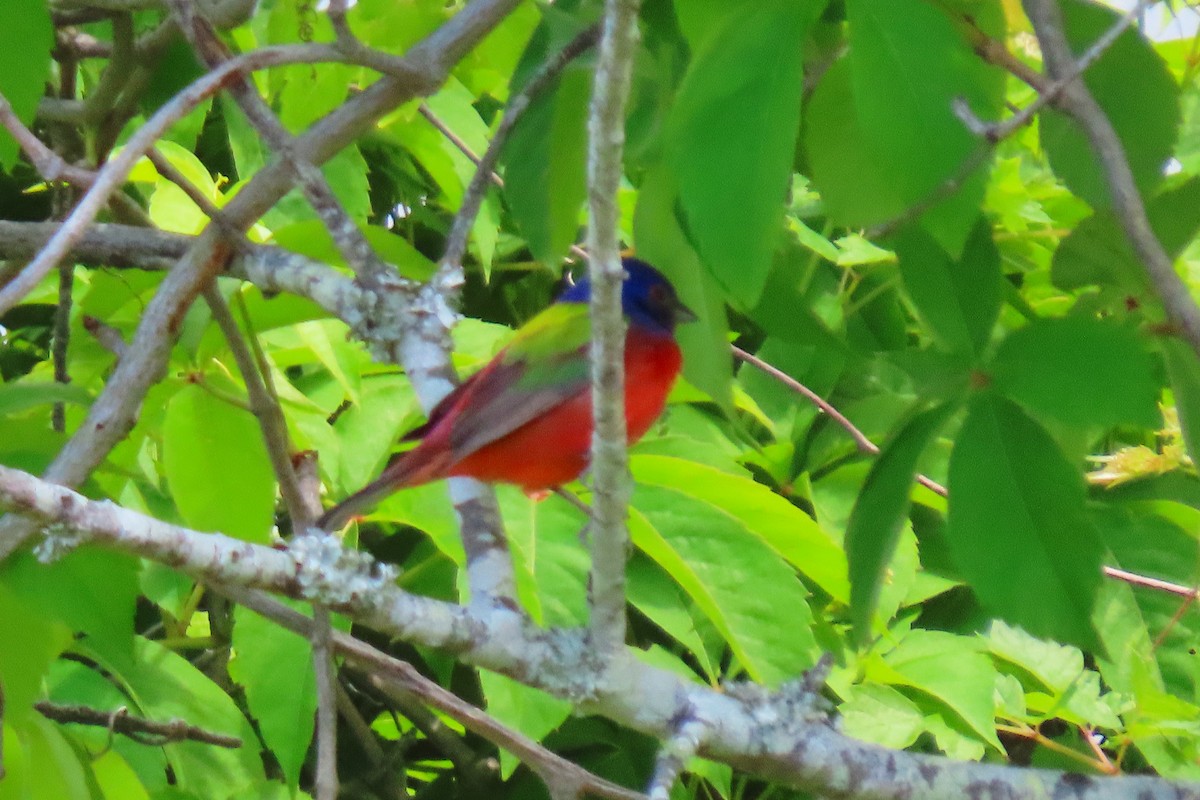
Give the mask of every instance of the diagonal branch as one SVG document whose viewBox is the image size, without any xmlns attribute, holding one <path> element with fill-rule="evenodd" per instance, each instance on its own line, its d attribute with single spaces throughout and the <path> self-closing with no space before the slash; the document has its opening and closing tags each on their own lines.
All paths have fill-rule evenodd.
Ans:
<svg viewBox="0 0 1200 800">
<path fill-rule="evenodd" d="M 1151 282 L 1163 303 L 1168 317 L 1196 353 L 1200 355 L 1200 310 L 1153 230 L 1121 143 L 1112 124 L 1081 78 L 1076 78 L 1063 86 L 1058 99 L 1058 107 L 1072 117 L 1083 131 L 1099 161 L 1111 194 L 1113 210 L 1132 248 L 1144 265 Z M 1023 5 L 1036 33 L 1043 55 L 1047 73 L 1054 79 L 1070 76 L 1075 68 L 1075 57 L 1066 38 L 1060 11 L 1055 0 L 1023 0 Z"/>
</svg>

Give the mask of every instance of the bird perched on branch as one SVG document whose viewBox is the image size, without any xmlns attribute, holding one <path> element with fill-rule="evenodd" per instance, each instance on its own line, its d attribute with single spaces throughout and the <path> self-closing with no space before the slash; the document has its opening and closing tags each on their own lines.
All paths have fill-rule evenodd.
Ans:
<svg viewBox="0 0 1200 800">
<path fill-rule="evenodd" d="M 589 282 L 585 279 L 564 291 L 555 304 L 538 314 L 516 332 L 511 342 L 480 370 L 455 389 L 434 408 L 427 423 L 406 436 L 406 440 L 421 440 L 417 447 L 395 458 L 377 479 L 325 513 L 316 525 L 331 531 L 399 489 L 459 475 L 487 482 L 516 484 L 530 494 L 556 487 L 576 478 L 587 468 L 593 427 L 591 393 Z M 622 308 L 628 324 L 625 346 L 625 410 L 628 442 L 639 440 L 661 413 L 681 365 L 681 354 L 674 337 L 676 324 L 696 319 L 663 275 L 641 260 L 625 257 Z"/>
</svg>

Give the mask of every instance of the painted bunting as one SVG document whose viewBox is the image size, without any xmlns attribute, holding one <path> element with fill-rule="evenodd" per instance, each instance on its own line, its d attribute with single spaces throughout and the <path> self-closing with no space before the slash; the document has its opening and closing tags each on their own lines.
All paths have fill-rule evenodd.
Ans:
<svg viewBox="0 0 1200 800">
<path fill-rule="evenodd" d="M 316 525 L 330 531 L 399 489 L 454 476 L 471 477 L 485 482 L 517 484 L 530 494 L 559 486 L 576 478 L 587 468 L 593 424 L 591 412 L 589 282 L 585 279 L 566 289 L 554 304 L 520 327 L 509 344 L 480 370 L 455 389 L 434 408 L 427 423 L 408 434 L 406 440 L 421 439 L 419 446 L 395 458 L 377 479 L 325 513 Z M 663 275 L 641 260 L 625 257 L 622 307 L 628 324 L 625 346 L 625 408 L 628 442 L 638 441 L 660 414 L 683 361 L 674 336 L 675 324 L 696 319 Z"/>
</svg>

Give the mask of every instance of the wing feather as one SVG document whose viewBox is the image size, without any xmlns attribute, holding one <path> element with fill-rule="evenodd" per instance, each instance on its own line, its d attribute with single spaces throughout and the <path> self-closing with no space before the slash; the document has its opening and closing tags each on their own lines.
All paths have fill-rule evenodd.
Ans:
<svg viewBox="0 0 1200 800">
<path fill-rule="evenodd" d="M 450 425 L 449 440 L 454 459 L 458 460 L 503 437 L 582 392 L 588 390 L 590 374 L 587 345 L 590 335 L 590 320 L 586 304 L 570 303 L 551 306 L 526 323 L 504 350 L 479 372 L 469 378 L 442 401 L 431 414 L 429 423 L 413 433 L 421 436 L 446 420 Z"/>
</svg>

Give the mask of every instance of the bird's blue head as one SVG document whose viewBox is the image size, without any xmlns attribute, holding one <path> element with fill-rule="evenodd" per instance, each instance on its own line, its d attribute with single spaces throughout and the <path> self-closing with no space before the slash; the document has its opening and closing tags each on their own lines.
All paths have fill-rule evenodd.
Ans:
<svg viewBox="0 0 1200 800">
<path fill-rule="evenodd" d="M 660 272 L 642 260 L 631 257 L 624 257 L 622 263 L 627 275 L 623 285 L 622 298 L 623 311 L 632 326 L 646 327 L 672 333 L 677 323 L 696 321 L 696 315 L 680 301 L 672 285 Z M 569 287 L 558 298 L 559 302 L 588 302 L 590 298 L 590 282 L 586 275 Z"/>
</svg>

